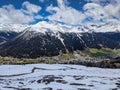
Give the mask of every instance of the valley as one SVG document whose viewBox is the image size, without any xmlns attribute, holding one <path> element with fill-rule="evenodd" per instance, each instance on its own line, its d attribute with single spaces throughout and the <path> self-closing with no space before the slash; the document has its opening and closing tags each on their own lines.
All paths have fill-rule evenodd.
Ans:
<svg viewBox="0 0 120 90">
<path fill-rule="evenodd" d="M 0 0 L 0 90 L 120 90 L 120 0 Z"/>
<path fill-rule="evenodd" d="M 89 67 L 93 67 L 108 68 L 120 68 L 120 53 L 119 49 L 116 49 L 116 50 L 104 48 L 105 49 L 94 49 L 92 48 L 87 50 L 81 51 L 74 51 L 74 53 L 66 53 L 68 54 L 61 53 L 60 55 L 48 57 L 49 56 L 43 56 L 35 58 L 21 58 L 5 57 L 0 57 L 0 64 L 3 65 L 5 64 L 10 65 L 10 64 L 15 65 L 19 65 L 34 64 L 44 63 L 49 64 L 68 64 L 75 65 L 73 64 L 80 65 L 84 65 Z"/>
</svg>

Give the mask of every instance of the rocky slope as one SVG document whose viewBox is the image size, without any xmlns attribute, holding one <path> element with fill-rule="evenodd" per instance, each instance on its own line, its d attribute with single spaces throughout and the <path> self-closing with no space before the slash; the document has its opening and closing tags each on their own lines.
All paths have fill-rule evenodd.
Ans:
<svg viewBox="0 0 120 90">
<path fill-rule="evenodd" d="M 27 25 L 15 24 L 4 24 L 0 23 L 0 45 L 1 45 L 10 40 L 14 38 L 15 37 L 26 28 L 29 27 Z"/>
<path fill-rule="evenodd" d="M 98 33 L 60 33 L 62 32 L 54 33 L 50 33 L 46 32 L 45 34 L 38 32 L 37 33 L 33 31 L 26 31 L 10 41 L 5 44 L 1 46 L 0 50 L 0 54 L 3 56 L 7 56 L 22 57 L 29 57 L 33 58 L 43 56 L 52 56 L 57 55 L 62 51 L 64 53 L 72 52 L 78 50 L 83 50 L 87 48 L 99 48 L 103 47 L 108 48 L 120 48 L 120 44 L 119 41 L 115 41 L 114 39 L 106 38 L 108 37 Z"/>
</svg>

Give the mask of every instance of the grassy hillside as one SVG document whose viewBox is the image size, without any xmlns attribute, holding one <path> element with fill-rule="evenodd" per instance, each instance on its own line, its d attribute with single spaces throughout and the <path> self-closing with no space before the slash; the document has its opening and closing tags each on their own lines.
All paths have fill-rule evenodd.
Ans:
<svg viewBox="0 0 120 90">
<path fill-rule="evenodd" d="M 120 55 L 120 49 L 114 49 L 104 48 L 100 49 L 90 48 L 87 50 L 82 52 L 87 56 L 88 55 L 92 57 L 101 57 L 112 58 L 119 57 Z"/>
<path fill-rule="evenodd" d="M 35 64 L 40 63 L 55 64 L 55 63 L 62 64 L 75 64 L 89 66 L 94 67 L 109 68 L 120 68 L 120 49 L 110 49 L 106 48 L 100 49 L 90 48 L 84 51 L 76 51 L 76 53 L 72 54 L 72 53 L 57 55 L 59 56 L 47 57 L 41 57 L 34 59 L 23 58 L 19 59 L 20 58 L 4 57 L 0 57 L 0 64 L 20 64 L 18 65 L 23 64 Z"/>
</svg>

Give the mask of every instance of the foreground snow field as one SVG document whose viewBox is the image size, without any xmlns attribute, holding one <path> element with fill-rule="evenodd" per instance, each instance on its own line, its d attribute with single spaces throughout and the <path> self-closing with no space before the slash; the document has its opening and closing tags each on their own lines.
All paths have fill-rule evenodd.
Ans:
<svg viewBox="0 0 120 90">
<path fill-rule="evenodd" d="M 120 69 L 104 69 L 98 68 L 88 67 L 77 65 L 69 65 L 51 64 L 52 65 L 46 64 L 31 64 L 29 65 L 0 65 L 0 90 L 120 90 Z"/>
</svg>

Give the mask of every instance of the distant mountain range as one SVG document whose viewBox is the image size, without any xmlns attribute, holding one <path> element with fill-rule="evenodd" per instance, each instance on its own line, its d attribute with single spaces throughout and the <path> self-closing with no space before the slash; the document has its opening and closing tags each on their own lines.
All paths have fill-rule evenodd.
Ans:
<svg viewBox="0 0 120 90">
<path fill-rule="evenodd" d="M 17 57 L 22 58 L 20 57 L 34 58 L 42 56 L 52 56 L 57 55 L 61 52 L 66 53 L 71 52 L 78 50 L 83 50 L 87 48 L 101 48 L 103 47 L 108 48 L 112 48 L 112 49 L 116 48 L 120 48 L 120 23 L 118 23 L 112 22 L 100 25 L 76 25 L 76 26 L 64 24 L 57 22 L 47 22 L 43 21 L 38 23 L 37 24 L 28 26 L 29 25 L 5 25 L 1 24 L 0 27 L 0 55 L 3 56 L 10 56 Z"/>
</svg>

